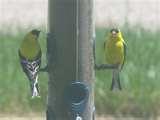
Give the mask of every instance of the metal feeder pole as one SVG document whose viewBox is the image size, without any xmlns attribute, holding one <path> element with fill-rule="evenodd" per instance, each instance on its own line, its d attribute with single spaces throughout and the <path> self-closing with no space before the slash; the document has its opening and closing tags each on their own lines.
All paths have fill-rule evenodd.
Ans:
<svg viewBox="0 0 160 120">
<path fill-rule="evenodd" d="M 95 38 L 94 32 L 93 5 L 93 0 L 49 0 L 49 27 L 48 25 L 49 31 L 47 39 L 47 49 L 48 71 L 49 76 L 48 91 L 47 116 L 47 120 L 72 120 L 71 116 L 66 103 L 64 96 L 66 89 L 68 85 L 75 81 L 83 82 L 89 90 L 89 94 L 87 100 L 86 106 L 82 116 L 82 120 L 93 120 L 94 106 L 94 67 L 93 50 L 94 36 Z M 78 17 L 78 22 L 76 21 Z"/>
</svg>

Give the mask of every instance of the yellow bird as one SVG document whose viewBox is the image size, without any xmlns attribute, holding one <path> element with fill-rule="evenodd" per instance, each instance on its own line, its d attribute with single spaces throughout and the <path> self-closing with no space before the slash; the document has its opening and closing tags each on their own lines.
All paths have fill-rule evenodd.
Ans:
<svg viewBox="0 0 160 120">
<path fill-rule="evenodd" d="M 42 55 L 40 46 L 38 40 L 38 36 L 39 38 L 40 31 L 39 31 L 35 29 L 31 31 L 27 34 L 25 36 L 21 44 L 18 52 L 19 52 L 20 61 L 22 68 L 29 80 L 32 94 L 32 98 L 33 98 L 37 96 L 37 97 L 41 96 L 39 94 L 38 77 L 38 73 L 41 65 L 41 55 Z"/>
<path fill-rule="evenodd" d="M 119 77 L 120 72 L 123 67 L 126 55 L 126 45 L 124 39 L 123 39 L 121 31 L 119 29 L 113 28 L 115 29 L 111 29 L 111 31 L 110 31 L 108 36 L 106 36 L 106 40 L 104 44 L 104 49 L 105 59 L 106 63 L 111 65 L 115 65 L 117 66 L 114 70 L 113 68 L 113 73 L 111 89 L 112 91 L 115 88 L 117 88 L 121 90 L 122 88 L 120 82 L 120 75 Z"/>
</svg>

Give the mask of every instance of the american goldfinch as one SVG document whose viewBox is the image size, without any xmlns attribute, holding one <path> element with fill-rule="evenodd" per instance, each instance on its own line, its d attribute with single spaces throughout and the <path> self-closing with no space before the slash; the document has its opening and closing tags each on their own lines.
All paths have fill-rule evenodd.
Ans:
<svg viewBox="0 0 160 120">
<path fill-rule="evenodd" d="M 37 97 L 35 96 L 40 97 L 39 93 L 38 78 L 38 73 L 40 68 L 41 62 L 41 55 L 42 55 L 40 46 L 38 40 L 38 36 L 39 38 L 40 31 L 39 31 L 35 29 L 26 34 L 21 44 L 18 52 L 19 52 L 20 61 L 22 68 L 29 80 L 32 94 L 32 98 Z"/>
<path fill-rule="evenodd" d="M 104 49 L 105 59 L 106 63 L 111 65 L 115 65 L 117 66 L 114 70 L 113 68 L 113 73 L 111 89 L 112 91 L 115 88 L 117 88 L 121 90 L 122 88 L 120 82 L 120 75 L 119 77 L 120 72 L 123 67 L 125 59 L 126 53 L 126 45 L 124 39 L 123 39 L 121 31 L 118 29 L 114 29 L 116 28 L 112 29 L 111 30 L 106 38 L 105 38 L 106 40 L 104 44 Z"/>
</svg>

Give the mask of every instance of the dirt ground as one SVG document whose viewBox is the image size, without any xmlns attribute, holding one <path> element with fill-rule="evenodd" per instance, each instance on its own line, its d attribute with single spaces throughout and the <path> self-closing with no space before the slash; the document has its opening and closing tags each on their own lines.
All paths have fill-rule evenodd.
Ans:
<svg viewBox="0 0 160 120">
<path fill-rule="evenodd" d="M 125 118 L 115 118 L 111 116 L 98 116 L 97 115 L 96 120 L 160 120 L 160 117 L 156 118 L 157 119 L 153 118 L 155 119 L 149 118 L 127 118 L 129 117 Z M 7 117 L 3 116 L 4 117 L 0 117 L 0 120 L 45 120 L 45 117 L 18 117 L 12 116 L 8 117 L 7 115 Z"/>
<path fill-rule="evenodd" d="M 6 118 L 4 115 L 3 117 L 0 117 L 0 120 L 45 120 L 45 117 L 15 117 L 15 116 L 10 116 L 10 117 L 7 116 Z M 96 117 L 96 120 L 117 120 L 112 117 Z M 131 119 L 126 119 L 126 120 L 131 120 Z M 134 120 L 132 119 L 132 120 Z M 117 119 L 118 120 L 118 119 Z"/>
<path fill-rule="evenodd" d="M 27 118 L 29 117 L 3 117 L 1 118 L 0 116 L 0 120 L 45 120 L 45 118 L 43 117 L 35 117 L 29 118 L 31 117 Z M 103 117 L 97 117 L 96 120 L 116 120 L 110 117 L 105 118 Z"/>
</svg>

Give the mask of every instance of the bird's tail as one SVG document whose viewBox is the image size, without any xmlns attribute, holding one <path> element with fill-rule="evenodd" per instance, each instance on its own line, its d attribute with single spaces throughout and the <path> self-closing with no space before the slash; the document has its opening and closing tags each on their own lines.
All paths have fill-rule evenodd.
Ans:
<svg viewBox="0 0 160 120">
<path fill-rule="evenodd" d="M 30 86 L 31 84 L 31 90 L 32 98 L 39 97 L 40 97 L 39 91 L 38 78 L 38 74 L 35 79 L 31 81 Z"/>
<path fill-rule="evenodd" d="M 111 86 L 111 90 L 117 89 L 120 90 L 122 89 L 120 81 L 120 78 L 119 73 L 120 73 L 119 69 L 114 69 L 113 72 L 112 82 Z"/>
</svg>

